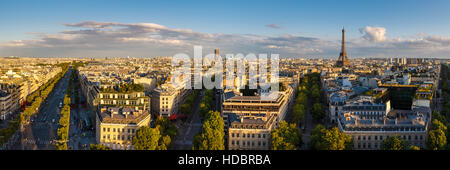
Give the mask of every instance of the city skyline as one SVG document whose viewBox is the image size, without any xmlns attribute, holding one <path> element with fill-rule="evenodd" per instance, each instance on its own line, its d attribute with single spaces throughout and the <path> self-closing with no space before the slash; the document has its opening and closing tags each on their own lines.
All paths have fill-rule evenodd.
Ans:
<svg viewBox="0 0 450 170">
<path fill-rule="evenodd" d="M 340 165 L 344 162 L 372 162 L 384 165 L 401 157 L 407 160 L 424 160 L 421 156 L 435 160 L 435 154 L 450 151 L 450 9 L 450 0 L 424 0 L 319 0 L 315 1 L 297 0 L 194 0 L 94 0 L 0 0 L 0 152 L 4 152 L 3 163 L 22 161 L 25 152 L 28 164 L 34 166 L 51 166 L 50 162 L 85 165 L 84 160 L 108 163 L 112 160 L 132 160 L 134 164 L 147 167 L 184 168 L 252 168 L 309 167 L 308 163 L 320 161 L 327 165 Z M 363 155 L 356 157 L 341 156 L 355 151 Z M 70 158 L 75 152 L 86 156 Z M 115 165 L 130 165 L 115 161 L 111 162 Z M 43 151 L 48 152 L 51 156 L 42 156 Z"/>
<path fill-rule="evenodd" d="M 450 25 L 445 21 L 449 19 L 450 13 L 445 10 L 450 4 L 446 1 L 435 1 L 431 3 L 420 1 L 380 1 L 371 2 L 348 1 L 340 2 L 329 1 L 311 2 L 294 2 L 290 1 L 276 2 L 269 1 L 223 2 L 218 1 L 193 3 L 178 1 L 165 2 L 160 1 L 125 3 L 117 1 L 79 1 L 73 2 L 61 1 L 18 1 L 2 2 L 0 19 L 4 25 L 0 28 L 0 56 L 57 57 L 71 57 L 94 56 L 102 57 L 129 56 L 135 57 L 162 56 L 172 56 L 178 53 L 192 54 L 194 45 L 202 45 L 205 54 L 219 47 L 222 54 L 231 53 L 276 53 L 283 57 L 338 58 L 340 49 L 340 29 L 346 28 L 346 43 L 348 58 L 365 57 L 426 57 L 447 58 L 450 51 Z"/>
</svg>

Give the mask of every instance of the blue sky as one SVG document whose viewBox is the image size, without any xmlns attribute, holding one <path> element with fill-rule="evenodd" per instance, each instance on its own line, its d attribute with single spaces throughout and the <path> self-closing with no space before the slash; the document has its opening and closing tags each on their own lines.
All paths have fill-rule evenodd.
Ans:
<svg viewBox="0 0 450 170">
<path fill-rule="evenodd" d="M 342 1 L 334 0 L 300 1 L 271 1 L 257 0 L 235 1 L 204 0 L 184 1 L 180 0 L 150 1 L 80 0 L 73 1 L 67 0 L 58 1 L 44 0 L 1 0 L 0 5 L 0 56 L 13 55 L 39 56 L 84 55 L 97 55 L 101 56 L 120 55 L 173 55 L 180 51 L 188 51 L 192 48 L 191 44 L 203 45 L 212 44 L 229 52 L 272 52 L 287 56 L 309 56 L 332 57 L 339 52 L 338 45 L 340 38 L 340 29 L 345 25 L 347 38 L 349 42 L 349 48 L 354 47 L 353 52 L 354 56 L 381 56 L 390 55 L 446 57 L 450 40 L 450 5 L 450 1 L 444 0 L 378 0 Z M 83 53 L 74 50 L 68 51 L 67 48 L 74 44 L 74 38 L 63 40 L 72 41 L 70 45 L 60 46 L 47 42 L 48 34 L 57 34 L 59 39 L 63 31 L 74 30 L 87 30 L 95 28 L 83 27 L 69 27 L 65 24 L 81 23 L 86 21 L 101 23 L 114 23 L 129 24 L 152 23 L 172 29 L 183 29 L 193 31 L 197 33 L 213 35 L 214 40 L 192 40 L 196 37 L 181 39 L 185 47 L 158 49 L 144 48 L 145 44 L 138 43 L 144 47 L 138 49 L 125 47 L 132 44 L 117 44 L 113 48 L 122 47 L 124 51 L 137 51 L 137 52 L 117 52 L 108 47 L 97 44 L 90 44 L 88 49 Z M 238 48 L 219 40 L 227 38 L 228 42 L 235 42 L 228 39 L 235 36 L 235 41 L 250 43 L 246 46 L 242 42 Z M 158 43 L 161 39 L 180 40 L 174 37 L 158 34 L 158 41 L 151 40 L 152 43 Z M 75 44 L 77 50 L 83 50 L 83 44 Z M 252 40 L 245 39 L 247 34 L 255 35 Z M 138 36 L 146 37 L 155 32 L 148 32 Z M 218 38 L 216 34 L 231 35 Z M 278 28 L 268 27 L 270 23 Z M 385 38 L 378 39 L 373 36 L 381 36 Z M 84 39 L 88 36 L 94 36 L 82 34 Z M 127 35 L 127 38 L 132 37 L 137 38 L 133 35 Z M 295 45 L 289 47 L 291 40 Z M 152 45 L 147 38 L 147 45 Z M 265 45 L 272 48 L 266 48 L 260 45 Z M 410 53 L 415 50 L 421 53 Z M 187 35 L 178 35 L 183 38 Z M 130 27 L 122 25 L 118 27 Z M 348 49 L 350 55 L 352 49 Z"/>
</svg>

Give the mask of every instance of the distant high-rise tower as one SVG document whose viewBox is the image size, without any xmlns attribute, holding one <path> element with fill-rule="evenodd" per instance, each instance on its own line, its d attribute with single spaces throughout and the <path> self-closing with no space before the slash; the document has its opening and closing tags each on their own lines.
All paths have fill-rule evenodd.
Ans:
<svg viewBox="0 0 450 170">
<path fill-rule="evenodd" d="M 214 49 L 215 57 L 215 61 L 217 61 L 219 57 L 219 49 Z"/>
<path fill-rule="evenodd" d="M 342 37 L 341 52 L 337 62 L 336 61 L 336 66 L 341 67 L 350 65 L 350 63 L 348 59 L 345 47 L 345 31 L 343 27 L 342 32 Z"/>
</svg>

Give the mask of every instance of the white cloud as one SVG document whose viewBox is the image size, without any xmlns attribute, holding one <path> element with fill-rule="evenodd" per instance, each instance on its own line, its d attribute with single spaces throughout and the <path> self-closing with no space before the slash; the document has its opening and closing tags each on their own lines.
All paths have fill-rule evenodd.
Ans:
<svg viewBox="0 0 450 170">
<path fill-rule="evenodd" d="M 288 34 L 273 36 L 267 36 L 251 34 L 243 34 L 203 33 L 188 29 L 172 28 L 153 23 L 127 23 L 87 21 L 73 24 L 64 24 L 70 29 L 51 34 L 43 33 L 31 33 L 36 37 L 29 40 L 20 40 L 5 42 L 0 42 L 0 56 L 121 56 L 170 56 L 180 52 L 189 53 L 193 51 L 193 45 L 202 45 L 205 53 L 211 52 L 216 48 L 220 49 L 223 54 L 230 53 L 277 53 L 281 56 L 303 57 L 310 56 L 338 57 L 340 49 L 340 40 L 326 40 L 318 38 Z M 347 39 L 347 52 L 350 57 L 361 56 L 383 56 L 387 55 L 416 56 L 446 56 L 450 51 L 450 38 L 438 35 L 428 36 L 423 32 L 409 37 L 386 39 L 386 28 L 368 26 L 360 30 L 364 35 L 362 39 Z M 335 34 L 340 34 L 338 29 Z"/>
<path fill-rule="evenodd" d="M 117 55 L 124 53 L 128 55 L 173 55 L 182 51 L 189 51 L 195 45 L 202 45 L 205 49 L 212 48 L 220 48 L 233 53 L 256 52 L 254 53 L 263 52 L 285 53 L 294 55 L 320 53 L 322 50 L 309 50 L 321 47 L 321 40 L 315 38 L 298 36 L 287 34 L 280 36 L 271 37 L 251 34 L 223 34 L 219 33 L 213 34 L 198 32 L 189 29 L 171 28 L 161 25 L 153 23 L 127 23 L 86 21 L 81 23 L 65 24 L 69 29 L 56 34 L 34 33 L 40 41 L 23 40 L 19 42 L 7 42 L 8 46 L 4 44 L 0 44 L 0 48 L 15 47 L 22 47 L 32 49 L 33 53 L 28 55 L 49 55 L 45 48 L 52 48 L 52 52 L 56 53 L 60 52 L 60 55 L 80 54 L 80 51 L 84 51 L 85 55 L 90 55 L 89 52 L 102 53 L 102 55 Z M 19 48 L 9 48 L 7 51 L 25 53 Z M 117 54 L 117 50 L 121 51 Z"/>
<path fill-rule="evenodd" d="M 374 42 L 382 42 L 386 40 L 386 28 L 382 27 L 377 27 L 367 26 L 363 29 L 362 27 L 360 30 L 361 33 L 364 34 L 363 37 L 365 39 Z"/>
<path fill-rule="evenodd" d="M 6 47 L 21 47 L 25 46 L 25 42 L 21 40 L 15 40 L 17 41 L 12 41 L 8 42 L 0 43 L 0 48 L 1 46 Z"/>
<path fill-rule="evenodd" d="M 147 42 L 163 44 L 172 45 L 183 45 L 184 43 L 180 40 L 175 40 L 177 39 L 172 40 L 168 39 L 158 39 L 147 37 L 140 37 L 134 38 L 135 37 L 131 38 L 123 38 L 121 39 L 125 42 Z"/>
</svg>

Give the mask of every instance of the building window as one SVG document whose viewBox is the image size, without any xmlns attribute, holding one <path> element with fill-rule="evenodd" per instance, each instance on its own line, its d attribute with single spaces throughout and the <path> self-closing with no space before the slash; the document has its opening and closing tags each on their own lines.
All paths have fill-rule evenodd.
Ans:
<svg viewBox="0 0 450 170">
<path fill-rule="evenodd" d="M 103 132 L 106 132 L 106 128 L 103 128 Z"/>
<path fill-rule="evenodd" d="M 110 128 L 108 128 L 107 131 L 110 132 Z"/>
</svg>

